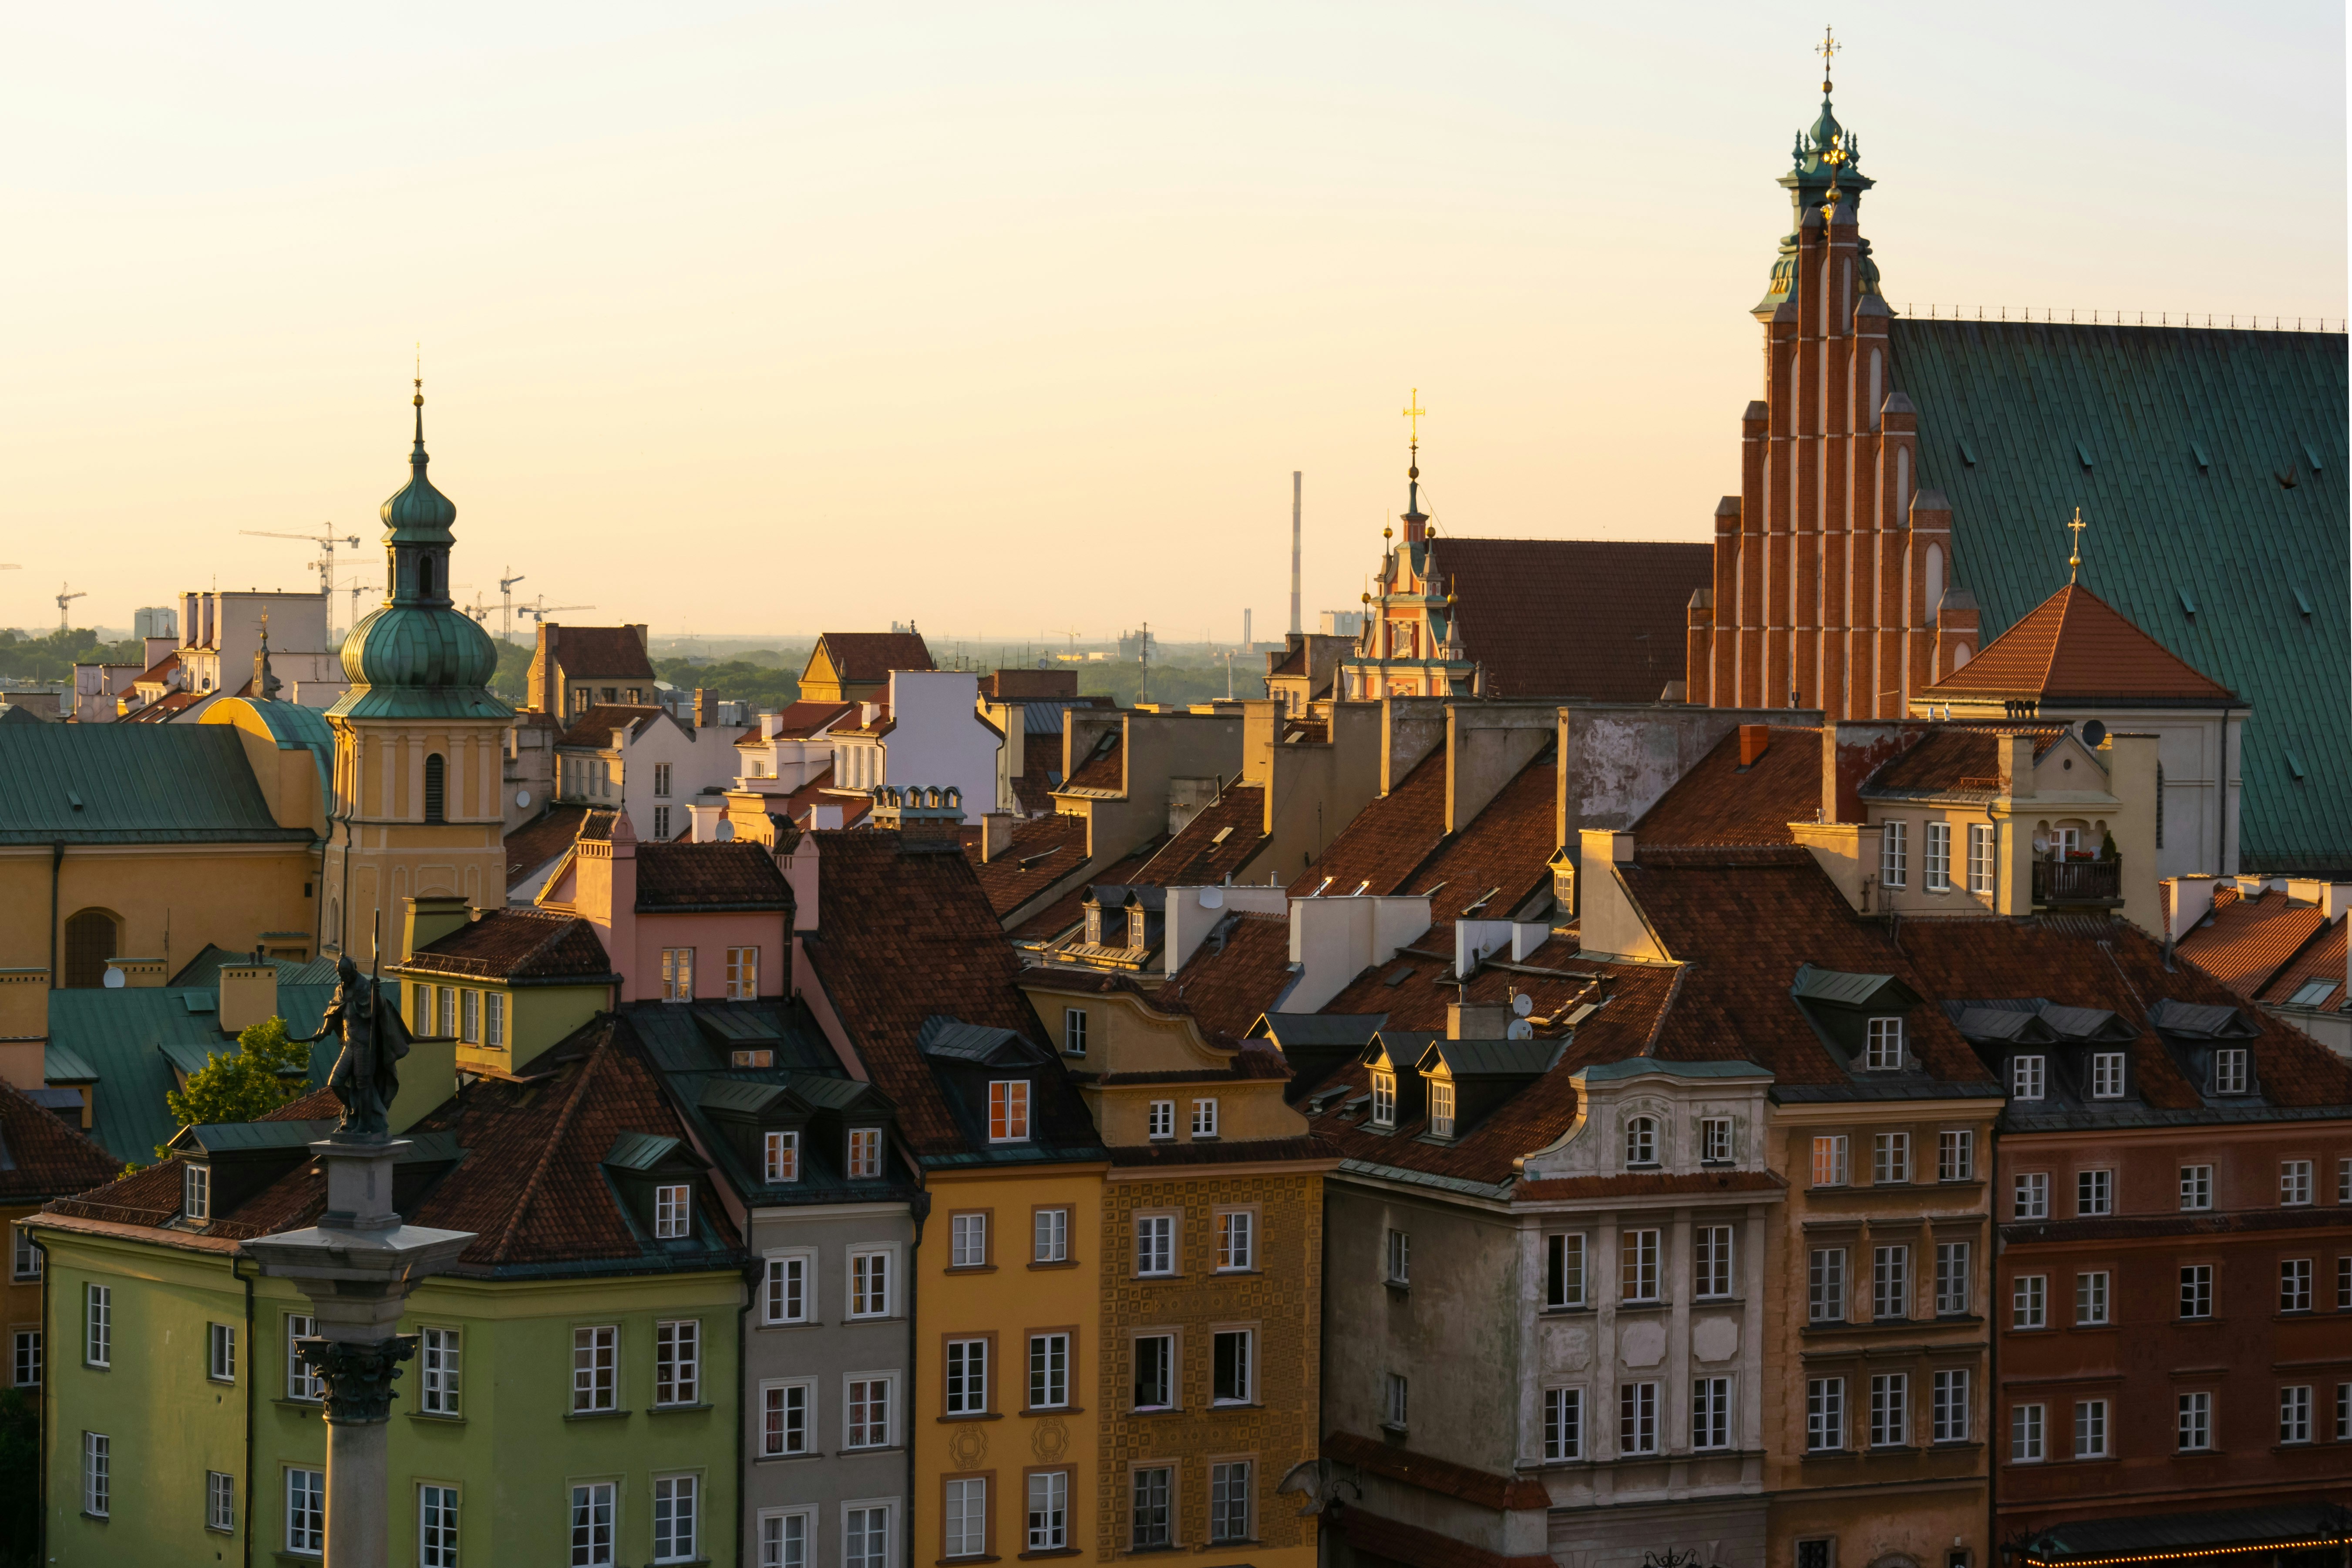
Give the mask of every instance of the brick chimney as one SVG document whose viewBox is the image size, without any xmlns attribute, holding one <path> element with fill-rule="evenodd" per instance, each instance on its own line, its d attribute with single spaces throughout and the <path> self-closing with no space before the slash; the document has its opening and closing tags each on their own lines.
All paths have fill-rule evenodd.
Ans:
<svg viewBox="0 0 2352 1568">
<path fill-rule="evenodd" d="M 1017 819 L 1015 814 L 1002 812 L 989 812 L 982 816 L 982 859 L 985 864 L 1008 852 L 1012 846 L 1013 826 Z"/>
<path fill-rule="evenodd" d="M 694 706 L 695 724 L 698 729 L 711 727 L 717 723 L 717 699 L 714 693 L 697 687 L 694 690 Z"/>
<path fill-rule="evenodd" d="M 1745 769 L 1750 767 L 1767 752 L 1770 738 L 1770 731 L 1768 725 L 1745 725 L 1738 726 L 1740 768 Z"/>
</svg>

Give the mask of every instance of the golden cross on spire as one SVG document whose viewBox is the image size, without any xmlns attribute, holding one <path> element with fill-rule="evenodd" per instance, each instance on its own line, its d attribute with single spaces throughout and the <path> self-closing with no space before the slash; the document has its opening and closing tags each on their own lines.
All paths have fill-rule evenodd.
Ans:
<svg viewBox="0 0 2352 1568">
<path fill-rule="evenodd" d="M 1417 422 L 1419 417 L 1425 416 L 1425 411 L 1418 405 L 1418 391 L 1416 386 L 1409 399 L 1408 406 L 1401 412 L 1411 420 L 1411 441 L 1417 446 Z"/>
<path fill-rule="evenodd" d="M 416 345 L 415 391 L 414 402 L 415 405 L 421 407 L 423 400 L 421 395 L 421 341 Z"/>
<path fill-rule="evenodd" d="M 1834 39 L 1832 28 L 1825 26 L 1823 41 L 1813 51 L 1824 59 L 1824 79 L 1822 89 L 1826 97 L 1830 90 L 1832 58 L 1842 48 Z"/>
<path fill-rule="evenodd" d="M 2066 526 L 2074 534 L 2072 553 L 2070 557 L 2070 584 L 2078 580 L 2082 560 L 2080 554 L 2080 533 L 2087 525 L 2081 518 L 2081 509 L 2076 507 L 2073 520 Z"/>
</svg>

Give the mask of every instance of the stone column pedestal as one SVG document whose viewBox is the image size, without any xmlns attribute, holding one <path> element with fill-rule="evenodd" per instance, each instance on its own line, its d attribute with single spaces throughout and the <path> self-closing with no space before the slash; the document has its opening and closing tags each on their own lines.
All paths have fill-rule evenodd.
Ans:
<svg viewBox="0 0 2352 1568">
<path fill-rule="evenodd" d="M 389 1568 L 389 1512 L 394 1505 L 388 1469 L 388 1417 L 400 1365 L 416 1352 L 415 1338 L 395 1333 L 407 1296 L 425 1277 L 450 1267 L 475 1237 L 471 1234 L 406 1226 L 391 1205 L 394 1165 L 411 1145 L 405 1141 L 350 1142 L 329 1140 L 310 1145 L 328 1174 L 329 1207 L 316 1227 L 246 1241 L 241 1250 L 257 1260 L 265 1275 L 291 1279 L 311 1300 L 318 1334 L 297 1348 L 326 1384 L 328 1429 L 326 1568 Z"/>
</svg>

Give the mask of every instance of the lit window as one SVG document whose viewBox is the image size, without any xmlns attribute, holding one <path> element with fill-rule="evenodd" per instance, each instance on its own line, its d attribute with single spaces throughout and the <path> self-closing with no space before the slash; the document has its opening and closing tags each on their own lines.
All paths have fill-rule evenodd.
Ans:
<svg viewBox="0 0 2352 1568">
<path fill-rule="evenodd" d="M 1867 1071 L 1899 1071 L 1904 1065 L 1904 1020 L 1898 1016 L 1868 1019 L 1864 1065 Z"/>
<path fill-rule="evenodd" d="M 1428 1085 L 1430 1096 L 1430 1132 L 1434 1136 L 1450 1138 L 1454 1134 L 1455 1114 L 1455 1089 L 1451 1079 L 1432 1079 Z"/>
<path fill-rule="evenodd" d="M 656 1325 L 656 1385 L 655 1403 L 658 1405 L 691 1405 L 698 1403 L 699 1324 L 698 1321 L 662 1321 Z"/>
<path fill-rule="evenodd" d="M 1883 825 L 1881 881 L 1885 888 L 1898 889 L 1906 887 L 1907 880 L 1907 825 L 1900 820 L 1887 820 Z"/>
<path fill-rule="evenodd" d="M 1381 1128 L 1393 1128 L 1396 1118 L 1396 1080 L 1392 1072 L 1376 1071 L 1370 1075 L 1371 1104 L 1370 1125 Z"/>
<path fill-rule="evenodd" d="M 1154 1140 L 1173 1140 L 1174 1102 L 1171 1100 L 1150 1101 L 1148 1110 L 1148 1138 Z"/>
<path fill-rule="evenodd" d="M 2011 1093 L 2014 1098 L 2022 1100 L 2040 1100 L 2044 1098 L 2046 1058 L 2041 1055 L 2020 1055 L 2011 1059 Z"/>
<path fill-rule="evenodd" d="M 2092 1054 L 2091 1090 L 2093 1099 L 2119 1099 L 2125 1093 L 2125 1056 L 2119 1052 L 2100 1052 Z"/>
<path fill-rule="evenodd" d="M 763 1174 L 765 1182 L 772 1184 L 793 1183 L 799 1179 L 799 1153 L 800 1133 L 796 1131 L 769 1131 L 763 1136 Z"/>
<path fill-rule="evenodd" d="M 693 994 L 693 948 L 670 948 L 662 950 L 662 971 L 663 998 L 667 1001 L 690 1001 Z"/>
<path fill-rule="evenodd" d="M 1200 1099 L 1192 1101 L 1192 1136 L 1196 1139 L 1213 1138 L 1218 1135 L 1219 1115 L 1219 1101 L 1214 1099 Z"/>
<path fill-rule="evenodd" d="M 1815 1136 L 1811 1145 L 1811 1184 L 1815 1186 L 1845 1185 L 1848 1180 L 1848 1137 L 1842 1135 Z"/>
<path fill-rule="evenodd" d="M 1932 893 L 1950 890 L 1951 828 L 1948 822 L 1933 821 L 1927 824 L 1924 846 L 1923 887 Z"/>
<path fill-rule="evenodd" d="M 772 1047 L 730 1049 L 730 1066 L 738 1068 L 772 1068 L 774 1054 Z"/>
<path fill-rule="evenodd" d="M 690 1185 L 682 1184 L 656 1185 L 655 1192 L 655 1235 L 657 1239 L 674 1239 L 687 1237 L 690 1227 Z"/>
<path fill-rule="evenodd" d="M 847 1135 L 845 1175 L 851 1179 L 875 1179 L 881 1175 L 881 1133 L 878 1128 L 852 1129 Z"/>
<path fill-rule="evenodd" d="M 2283 1205 L 2296 1206 L 2311 1205 L 2314 1200 L 2313 1162 L 2305 1160 L 2282 1162 L 2280 1180 L 2280 1201 Z"/>
<path fill-rule="evenodd" d="M 2248 1087 L 2248 1053 L 2242 1047 L 2216 1049 L 2214 1057 L 2214 1092 L 2218 1094 L 2244 1094 Z"/>
<path fill-rule="evenodd" d="M 993 1080 L 989 1083 L 990 1138 L 991 1142 L 1024 1142 L 1029 1138 L 1029 1105 L 1030 1085 L 1026 1079 Z"/>
<path fill-rule="evenodd" d="M 734 1000 L 756 1000 L 759 994 L 760 949 L 756 946 L 733 946 L 727 949 L 726 996 Z"/>
<path fill-rule="evenodd" d="M 1629 1120 L 1626 1125 L 1625 1141 L 1625 1157 L 1628 1166 L 1650 1166 L 1657 1163 L 1658 1126 L 1654 1118 L 1638 1116 Z"/>
<path fill-rule="evenodd" d="M 1248 1210 L 1227 1210 L 1217 1214 L 1218 1269 L 1228 1272 L 1248 1271 L 1254 1268 L 1255 1214 Z"/>
</svg>

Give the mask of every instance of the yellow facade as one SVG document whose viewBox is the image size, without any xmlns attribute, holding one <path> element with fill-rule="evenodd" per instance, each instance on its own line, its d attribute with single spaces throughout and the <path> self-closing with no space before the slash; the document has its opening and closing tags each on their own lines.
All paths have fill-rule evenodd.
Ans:
<svg viewBox="0 0 2352 1568">
<path fill-rule="evenodd" d="M 227 951 L 307 947 L 316 926 L 320 858 L 317 845 L 298 843 L 68 845 L 60 857 L 48 846 L 0 847 L 0 960 L 10 968 L 68 969 L 67 931 L 77 915 L 101 915 L 112 923 L 115 955 L 156 959 L 170 975 L 210 943 Z"/>
<path fill-rule="evenodd" d="M 363 963 L 370 959 L 377 930 L 387 952 L 396 950 L 406 899 L 454 895 L 478 908 L 504 903 L 505 863 L 501 804 L 503 737 L 510 721 L 503 717 L 484 720 L 363 721 L 331 718 L 336 736 L 335 819 L 326 852 L 325 952 L 348 952 Z M 439 820 L 428 820 L 427 759 L 440 756 L 444 781 Z"/>
</svg>

